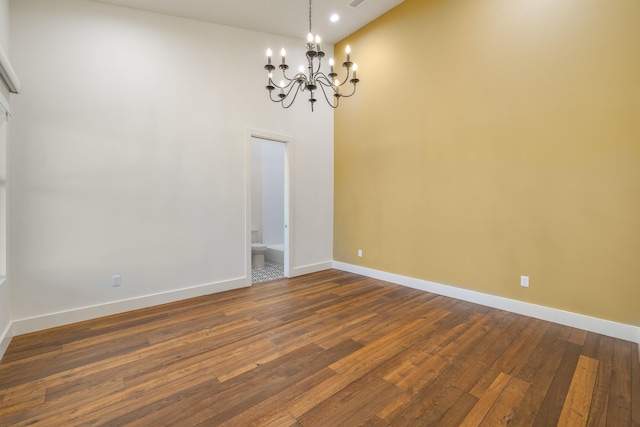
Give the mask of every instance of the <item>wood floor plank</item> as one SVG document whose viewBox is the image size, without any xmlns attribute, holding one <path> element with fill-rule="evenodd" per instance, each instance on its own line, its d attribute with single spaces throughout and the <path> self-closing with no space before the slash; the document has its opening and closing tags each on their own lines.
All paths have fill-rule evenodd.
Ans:
<svg viewBox="0 0 640 427">
<path fill-rule="evenodd" d="M 330 363 L 360 348 L 360 344 L 350 341 L 329 350 L 323 350 L 314 344 L 309 344 L 289 355 L 256 369 L 256 374 L 251 373 L 249 381 L 242 377 L 237 377 L 239 386 L 233 387 L 229 393 L 221 393 L 197 403 L 200 410 L 191 417 L 182 419 L 191 424 L 217 425 L 233 417 L 264 400 L 273 394 L 286 389 L 292 387 L 309 375 L 324 369 Z M 268 388 L 259 386 L 266 383 L 270 384 Z M 254 386 L 247 389 L 247 383 Z"/>
<path fill-rule="evenodd" d="M 340 423 L 340 425 L 345 427 L 358 426 L 368 426 L 372 424 L 381 424 L 382 421 L 375 415 L 375 411 L 383 404 L 396 398 L 403 392 L 391 384 L 387 383 L 387 387 L 379 394 L 368 399 L 363 400 L 364 404 L 360 405 L 348 418 Z"/>
<path fill-rule="evenodd" d="M 43 387 L 31 387 L 29 388 L 21 387 L 18 388 L 3 391 L 3 398 L 0 402 L 0 414 L 2 414 L 2 419 L 9 419 L 9 417 L 15 414 L 20 414 L 31 409 L 45 404 L 47 389 Z"/>
<path fill-rule="evenodd" d="M 291 413 L 294 417 L 299 418 L 312 410 L 317 406 L 352 383 L 355 379 L 337 374 L 332 370 L 328 368 L 334 375 L 307 391 L 294 398 L 290 401 L 284 404 L 287 411 Z"/>
<path fill-rule="evenodd" d="M 592 358 L 597 360 L 597 354 L 600 343 L 600 339 L 601 335 L 593 332 L 588 332 L 584 343 L 582 347 L 582 355 Z"/>
<path fill-rule="evenodd" d="M 403 416 L 402 421 L 398 419 L 394 418 L 393 425 L 428 426 L 445 425 L 442 420 L 444 416 L 448 411 L 460 398 L 465 392 L 455 387 L 444 385 L 443 383 L 441 387 L 433 387 L 426 389 L 412 400 L 412 403 L 407 406 L 403 412 Z"/>
<path fill-rule="evenodd" d="M 317 354 L 317 347 L 310 345 L 288 356 L 286 360 L 282 359 L 271 362 L 224 383 L 206 381 L 209 378 L 216 378 L 211 375 L 196 375 L 202 379 L 189 381 L 185 386 L 172 387 L 174 380 L 170 379 L 167 389 L 159 398 L 150 401 L 139 394 L 129 392 L 110 407 L 109 417 L 114 425 L 142 426 L 155 425 L 175 425 L 179 423 L 186 425 L 196 425 L 211 416 L 212 412 L 221 418 L 230 418 L 237 414 L 239 404 L 255 397 L 256 393 L 269 393 L 267 389 L 258 386 L 258 384 L 268 383 L 272 392 L 276 392 L 286 380 L 289 369 L 287 364 L 298 357 L 307 360 Z M 138 392 L 143 390 L 157 397 L 161 384 L 146 383 L 137 386 Z M 131 399 L 142 398 L 138 408 L 134 411 L 127 404 Z M 180 375 L 181 381 L 188 381 L 193 377 L 189 375 Z M 209 425 L 216 425 L 225 420 L 220 420 Z M 247 388 L 239 385 L 244 383 L 248 384 Z"/>
<path fill-rule="evenodd" d="M 469 349 L 486 334 L 485 324 L 489 321 L 488 316 L 474 316 L 469 319 L 473 319 L 470 323 L 469 327 L 460 335 L 450 342 L 437 353 L 437 358 L 432 358 L 430 362 L 424 365 L 420 365 L 416 368 L 415 373 L 411 373 L 398 383 L 398 387 L 408 390 L 419 389 L 426 380 L 431 376 L 427 371 L 431 371 L 433 373 L 437 373 L 438 367 L 445 366 L 451 364 L 460 354 L 464 354 Z"/>
<path fill-rule="evenodd" d="M 544 427 L 557 424 L 579 360 L 581 348 L 577 345 L 565 340 L 559 341 L 566 345 L 564 352 L 549 386 L 546 391 L 544 398 L 535 418 L 534 426 Z"/>
<path fill-rule="evenodd" d="M 345 422 L 352 414 L 369 401 L 374 398 L 395 386 L 373 375 L 366 375 L 351 383 L 310 410 L 297 418 L 304 425 L 317 425 L 336 426 Z M 368 415 L 373 416 L 373 412 Z"/>
<path fill-rule="evenodd" d="M 39 363 L 32 363 L 22 366 L 18 369 L 19 363 L 14 363 L 10 366 L 0 365 L 0 388 L 9 388 L 37 380 L 50 375 L 58 374 L 79 365 L 89 364 L 98 361 L 106 360 L 133 352 L 136 350 L 149 347 L 148 341 L 143 338 L 104 343 L 103 345 L 66 352 L 58 352 L 49 358 L 40 360 Z"/>
<path fill-rule="evenodd" d="M 570 342 L 577 345 L 582 346 L 584 345 L 587 337 L 587 331 L 579 329 L 573 328 L 571 335 L 568 340 Z"/>
<path fill-rule="evenodd" d="M 592 426 L 640 425 L 640 372 L 636 344 L 341 271 L 330 270 L 157 306 L 14 337 L 0 363 L 0 426 L 172 425 L 277 426 L 445 426 L 493 424 L 525 425 L 565 423 Z M 588 419 L 575 417 L 588 411 Z"/>
<path fill-rule="evenodd" d="M 631 413 L 632 393 L 631 368 L 632 362 L 631 358 L 632 350 L 631 352 L 632 343 L 616 339 L 614 345 L 610 387 L 609 400 L 607 407 L 607 425 L 631 425 Z"/>
<path fill-rule="evenodd" d="M 516 425 L 532 425 L 536 418 L 537 414 L 540 409 L 559 366 L 567 346 L 565 342 L 557 339 L 563 327 L 556 324 L 551 324 L 523 367 L 515 376 L 531 384 L 531 385 L 521 402 L 517 412 L 514 414 L 513 423 Z"/>
<path fill-rule="evenodd" d="M 19 413 L 8 413 L 4 411 L 0 412 L 2 421 L 7 425 L 16 426 L 23 426 L 32 425 L 40 423 L 44 425 L 74 425 L 72 420 L 82 409 L 91 407 L 94 402 L 103 399 L 110 399 L 124 389 L 124 385 L 121 378 L 115 378 L 86 389 L 83 393 L 75 396 L 72 400 L 60 405 L 53 405 L 49 402 L 45 401 L 39 404 L 23 408 Z"/>
<path fill-rule="evenodd" d="M 507 327 L 501 329 L 498 325 L 490 324 L 488 326 L 489 330 L 485 337 L 478 341 L 472 351 L 467 352 L 468 357 L 464 357 L 465 353 L 460 359 L 464 366 L 463 373 L 451 384 L 455 387 L 466 392 L 467 392 L 486 374 L 488 370 L 496 361 L 514 342 L 528 323 L 528 319 L 521 316 L 516 316 L 509 323 Z M 511 316 L 505 312 L 497 319 L 511 319 Z"/>
<path fill-rule="evenodd" d="M 489 386 L 501 372 L 515 375 L 520 372 L 537 346 L 549 327 L 550 323 L 540 321 L 536 319 L 528 319 L 527 324 L 518 336 L 496 360 L 493 364 L 471 389 L 470 393 L 479 398 L 484 394 Z"/>
<path fill-rule="evenodd" d="M 479 425 L 483 427 L 502 425 L 510 425 L 519 408 L 519 404 L 530 387 L 529 383 L 516 377 L 511 377 L 506 385 L 482 421 Z"/>
<path fill-rule="evenodd" d="M 640 344 L 636 345 L 632 345 L 632 353 L 631 357 L 632 371 L 631 382 L 632 380 L 632 426 L 640 426 L 640 356 L 638 352 Z"/>
<path fill-rule="evenodd" d="M 584 356 L 580 356 L 571 384 L 567 393 L 560 417 L 557 424 L 578 427 L 587 425 L 592 398 L 597 376 L 599 364 L 597 360 Z"/>
<path fill-rule="evenodd" d="M 382 337 L 349 356 L 333 364 L 330 368 L 341 374 L 345 375 L 350 371 L 365 370 L 369 367 L 378 365 L 383 361 L 393 356 L 408 346 L 418 338 L 428 332 L 430 327 L 434 323 L 440 318 L 446 315 L 446 312 L 434 314 L 434 318 L 429 320 L 421 318 L 409 323 L 393 332 Z"/>
<path fill-rule="evenodd" d="M 511 378 L 511 376 L 505 373 L 501 372 L 483 395 L 478 400 L 471 410 L 463 420 L 459 427 L 474 427 L 479 425 L 483 420 L 507 385 Z"/>
<path fill-rule="evenodd" d="M 438 422 L 438 425 L 445 426 L 461 426 L 466 417 L 477 403 L 478 399 L 474 396 L 464 391 L 459 397 L 443 415 Z"/>
<path fill-rule="evenodd" d="M 599 366 L 591 402 L 589 417 L 587 423 L 587 427 L 605 427 L 606 425 L 611 375 L 613 356 L 614 339 L 609 337 L 599 336 L 597 340 L 597 348 L 588 352 L 598 361 Z"/>
<path fill-rule="evenodd" d="M 260 426 L 273 424 L 280 419 L 287 419 L 291 416 L 294 420 L 298 420 L 289 410 L 289 406 L 281 404 L 284 402 L 291 402 L 303 395 L 307 393 L 312 396 L 308 408 L 315 406 L 323 399 L 316 394 L 309 392 L 330 379 L 338 376 L 331 369 L 325 368 L 306 378 L 292 386 L 285 389 L 278 393 L 274 393 L 270 397 L 247 409 L 237 415 L 222 423 L 219 427 L 254 426 Z"/>
</svg>

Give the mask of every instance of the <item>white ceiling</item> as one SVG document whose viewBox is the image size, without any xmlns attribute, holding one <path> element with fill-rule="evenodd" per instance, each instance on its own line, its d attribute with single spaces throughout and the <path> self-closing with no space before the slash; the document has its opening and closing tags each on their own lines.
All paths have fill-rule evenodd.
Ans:
<svg viewBox="0 0 640 427">
<path fill-rule="evenodd" d="M 275 34 L 306 39 L 308 31 L 308 0 L 92 0 L 94 1 L 165 14 Z M 334 44 L 402 2 L 404 0 L 364 0 L 355 8 L 348 6 L 354 0 L 316 0 L 313 4 L 313 17 L 312 28 L 314 34 L 319 34 L 323 41 Z M 329 18 L 334 12 L 340 16 L 340 20 L 336 23 L 329 22 Z"/>
</svg>

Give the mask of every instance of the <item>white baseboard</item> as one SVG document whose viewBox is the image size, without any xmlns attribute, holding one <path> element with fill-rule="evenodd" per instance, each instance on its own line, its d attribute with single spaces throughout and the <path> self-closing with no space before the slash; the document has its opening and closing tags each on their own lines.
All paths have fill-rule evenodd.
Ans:
<svg viewBox="0 0 640 427">
<path fill-rule="evenodd" d="M 5 329 L 0 336 L 0 361 L 4 355 L 13 337 L 13 330 L 12 323 L 9 323 Z"/>
<path fill-rule="evenodd" d="M 93 306 L 85 307 L 23 319 L 13 320 L 12 325 L 13 336 L 19 335 L 55 327 L 139 309 L 186 299 L 250 286 L 251 280 L 244 277 L 236 279 L 186 288 L 108 303 Z"/>
<path fill-rule="evenodd" d="M 637 343 L 640 357 L 640 328 L 633 326 L 509 299 L 451 286 L 344 263 L 335 261 L 292 268 L 291 277 L 317 272 L 333 268 L 425 291 L 553 322 L 594 332 Z M 0 360 L 4 354 L 13 336 L 129 311 L 219 292 L 250 286 L 250 279 L 240 278 L 233 280 L 198 286 L 88 307 L 81 308 L 24 319 L 15 320 L 7 326 L 0 336 Z"/>
<path fill-rule="evenodd" d="M 638 343 L 640 351 L 640 327 L 615 322 L 515 300 L 470 290 L 381 271 L 355 265 L 334 261 L 334 268 L 345 271 L 413 288 L 478 304 L 548 321 L 597 333 L 629 341 Z"/>
<path fill-rule="evenodd" d="M 225 291 L 250 286 L 251 278 L 244 277 L 227 281 L 197 286 L 113 302 L 63 311 L 29 318 L 17 319 L 12 322 L 5 332 L 0 343 L 0 359 L 13 336 L 29 333 L 55 327 L 139 309 L 186 299 Z M 293 268 L 290 276 L 294 277 L 333 268 L 333 261 Z"/>
<path fill-rule="evenodd" d="M 309 274 L 334 268 L 334 262 L 329 261 L 327 262 L 320 263 L 299 267 L 295 267 L 291 269 L 290 276 L 291 278 L 303 275 Z"/>
</svg>

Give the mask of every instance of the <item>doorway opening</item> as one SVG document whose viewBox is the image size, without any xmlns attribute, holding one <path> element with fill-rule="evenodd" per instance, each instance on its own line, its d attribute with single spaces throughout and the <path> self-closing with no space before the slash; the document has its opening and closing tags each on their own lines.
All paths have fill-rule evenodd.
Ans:
<svg viewBox="0 0 640 427">
<path fill-rule="evenodd" d="M 289 219 L 289 188 L 290 182 L 288 149 L 290 144 L 285 138 L 252 131 L 250 139 L 250 199 L 248 216 L 251 240 L 249 261 L 252 284 L 274 280 L 285 277 L 290 277 L 290 266 L 289 259 L 290 247 L 289 232 L 290 228 Z"/>
</svg>

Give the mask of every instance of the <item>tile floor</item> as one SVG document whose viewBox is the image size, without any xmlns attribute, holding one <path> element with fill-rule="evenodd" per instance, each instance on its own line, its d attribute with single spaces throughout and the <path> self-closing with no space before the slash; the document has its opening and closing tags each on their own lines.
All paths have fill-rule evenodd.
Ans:
<svg viewBox="0 0 640 427">
<path fill-rule="evenodd" d="M 257 283 L 279 279 L 284 277 L 284 269 L 283 265 L 274 263 L 267 261 L 263 268 L 256 268 L 252 269 L 252 283 Z"/>
</svg>

